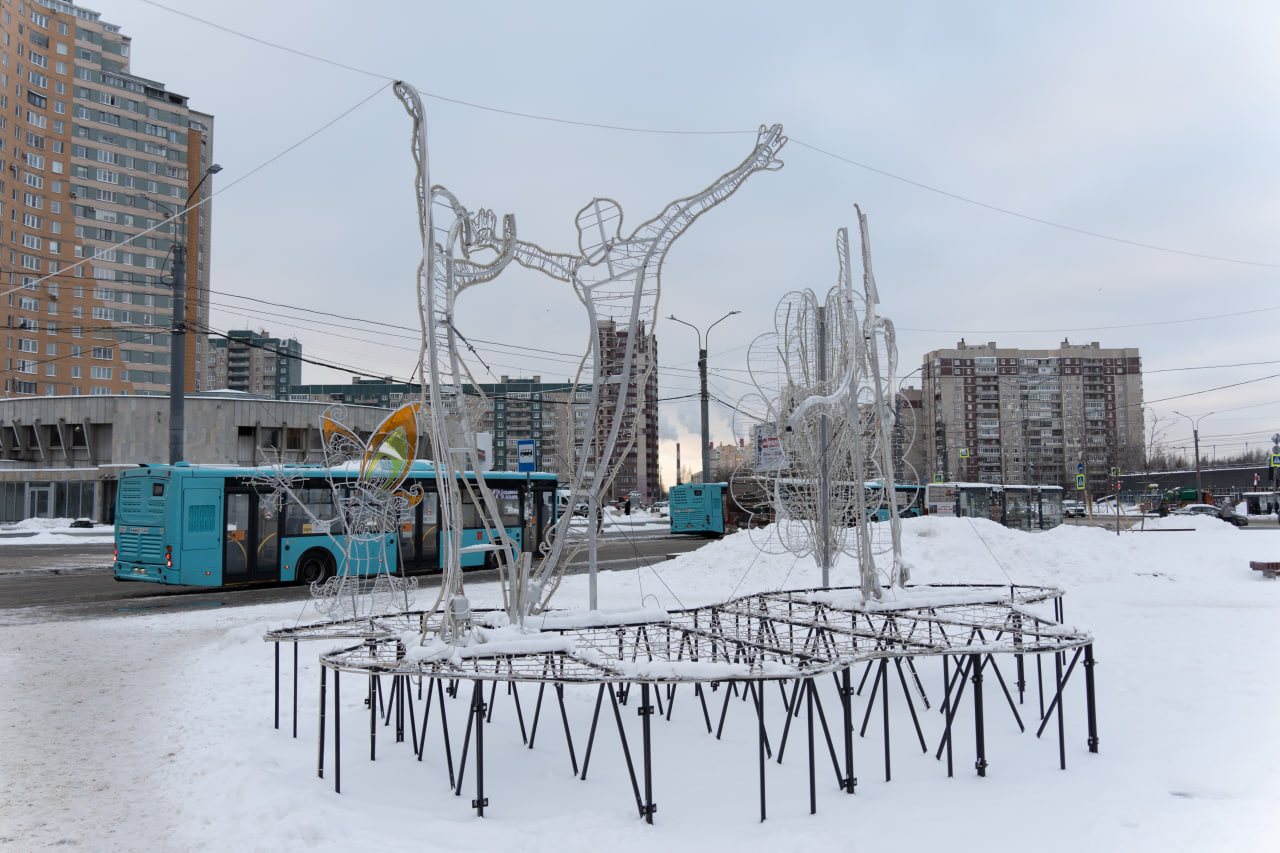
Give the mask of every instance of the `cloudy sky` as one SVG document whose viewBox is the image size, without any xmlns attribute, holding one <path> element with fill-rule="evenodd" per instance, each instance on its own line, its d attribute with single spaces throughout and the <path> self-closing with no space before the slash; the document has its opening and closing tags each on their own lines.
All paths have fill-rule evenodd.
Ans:
<svg viewBox="0 0 1280 853">
<path fill-rule="evenodd" d="M 1190 446 L 1190 422 L 1173 411 L 1200 418 L 1204 456 L 1257 448 L 1280 430 L 1280 249 L 1274 236 L 1280 219 L 1280 8 L 1273 3 L 1091 2 L 1053 4 L 657 2 L 291 3 L 113 0 L 89 5 L 133 38 L 132 71 L 188 96 L 194 108 L 215 114 L 215 200 L 212 275 L 214 328 L 257 328 L 300 339 L 306 356 L 345 366 L 349 373 L 305 366 L 304 382 L 347 382 L 352 374 L 411 376 L 417 353 L 415 270 L 419 255 L 408 118 L 388 83 L 401 78 L 421 89 L 429 116 L 431 180 L 449 187 L 466 206 L 515 214 L 520 237 L 556 251 L 573 251 L 577 209 L 596 195 L 616 199 L 625 210 L 624 234 L 676 198 L 698 191 L 749 153 L 759 124 L 781 122 L 789 138 L 782 171 L 754 175 L 737 195 L 698 221 L 675 245 L 664 264 L 659 312 L 703 327 L 736 309 L 709 337 L 713 396 L 730 403 L 747 394 L 746 347 L 771 326 L 774 305 L 786 291 L 836 283 L 835 229 L 856 229 L 855 202 L 868 214 L 882 312 L 897 323 L 901 374 L 917 369 L 925 352 L 966 341 L 1049 349 L 1066 340 L 1140 349 L 1148 408 L 1174 446 Z M 514 267 L 492 284 L 463 295 L 458 323 L 494 375 L 567 379 L 587 341 L 581 308 L 567 287 Z M 689 465 L 698 448 L 697 335 L 683 325 L 659 325 L 664 481 L 674 483 L 674 441 Z M 731 409 L 712 403 L 712 439 L 734 438 Z"/>
</svg>

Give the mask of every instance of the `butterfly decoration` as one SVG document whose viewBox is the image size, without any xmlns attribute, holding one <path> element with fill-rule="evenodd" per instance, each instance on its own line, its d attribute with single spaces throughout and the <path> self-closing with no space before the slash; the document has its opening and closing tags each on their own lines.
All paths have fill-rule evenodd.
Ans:
<svg viewBox="0 0 1280 853">
<path fill-rule="evenodd" d="M 354 463 L 358 465 L 357 487 L 366 501 L 412 507 L 424 497 L 420 485 L 404 490 L 403 485 L 410 472 L 417 451 L 419 438 L 418 422 L 422 406 L 414 403 L 402 406 L 391 413 L 374 431 L 366 441 L 338 421 L 336 415 L 341 411 L 328 410 L 321 418 L 322 442 L 326 463 L 331 469 Z"/>
</svg>

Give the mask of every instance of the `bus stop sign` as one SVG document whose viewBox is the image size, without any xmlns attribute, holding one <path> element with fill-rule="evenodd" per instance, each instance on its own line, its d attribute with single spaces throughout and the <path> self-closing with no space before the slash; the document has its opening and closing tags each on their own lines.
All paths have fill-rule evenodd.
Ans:
<svg viewBox="0 0 1280 853">
<path fill-rule="evenodd" d="M 517 447 L 518 472 L 533 472 L 535 468 L 534 455 L 535 457 L 535 442 L 532 440 L 518 440 Z"/>
</svg>

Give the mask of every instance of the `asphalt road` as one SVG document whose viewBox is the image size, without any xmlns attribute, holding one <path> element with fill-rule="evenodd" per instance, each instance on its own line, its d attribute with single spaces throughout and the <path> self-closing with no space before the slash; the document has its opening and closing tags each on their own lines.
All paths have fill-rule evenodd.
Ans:
<svg viewBox="0 0 1280 853">
<path fill-rule="evenodd" d="M 67 619 L 97 618 L 182 610 L 240 606 L 306 599 L 310 595 L 306 586 L 278 585 L 216 590 L 116 581 L 112 574 L 113 544 L 88 542 L 74 545 L 25 545 L 13 542 L 0 547 L 0 625 Z M 668 555 L 694 550 L 709 542 L 705 539 L 658 532 L 608 536 L 598 547 L 598 566 L 603 570 L 626 570 L 666 560 Z M 468 579 L 479 581 L 496 580 L 496 571 L 467 572 Z M 569 572 L 584 572 L 587 566 L 585 549 L 570 566 Z M 421 576 L 420 585 L 435 587 L 439 574 Z"/>
</svg>

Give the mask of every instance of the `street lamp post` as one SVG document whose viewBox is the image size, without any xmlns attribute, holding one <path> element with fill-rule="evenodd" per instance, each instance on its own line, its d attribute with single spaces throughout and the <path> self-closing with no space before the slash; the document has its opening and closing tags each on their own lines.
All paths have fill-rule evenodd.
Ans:
<svg viewBox="0 0 1280 853">
<path fill-rule="evenodd" d="M 1207 413 L 1195 418 L 1184 414 L 1175 410 L 1174 413 L 1187 419 L 1192 422 L 1193 428 L 1193 439 L 1195 466 L 1195 478 L 1197 495 L 1196 500 L 1201 501 L 1203 496 L 1202 489 L 1200 456 L 1199 452 L 1198 425 L 1200 421 L 1204 418 L 1214 414 L 1214 412 Z"/>
<path fill-rule="evenodd" d="M 705 333 L 692 324 L 669 314 L 668 319 L 693 328 L 698 335 L 701 408 L 702 481 L 704 484 L 710 482 L 710 447 L 709 424 L 709 397 L 707 375 L 707 346 L 711 329 L 718 324 L 729 317 L 741 313 L 738 309 L 729 312 L 708 326 Z"/>
<path fill-rule="evenodd" d="M 184 409 L 185 393 L 186 270 L 186 215 L 192 199 L 210 176 L 221 171 L 222 167 L 216 163 L 210 165 L 187 197 L 181 212 L 177 213 L 169 206 L 143 195 L 152 204 L 169 211 L 168 219 L 172 220 L 181 215 L 182 219 L 180 236 L 174 226 L 172 281 L 171 355 L 169 403 L 169 464 L 176 464 L 184 459 L 185 413 Z"/>
</svg>

